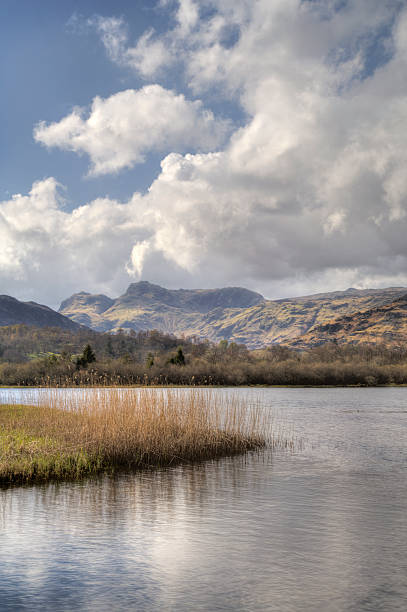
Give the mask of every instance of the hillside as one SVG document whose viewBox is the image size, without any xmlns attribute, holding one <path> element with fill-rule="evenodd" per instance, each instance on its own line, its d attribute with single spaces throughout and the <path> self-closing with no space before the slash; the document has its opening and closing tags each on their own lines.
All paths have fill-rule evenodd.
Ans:
<svg viewBox="0 0 407 612">
<path fill-rule="evenodd" d="M 75 321 L 99 331 L 114 331 L 120 328 L 138 330 L 157 329 L 166 333 L 207 338 L 215 342 L 224 339 L 245 344 L 251 348 L 258 348 L 277 343 L 289 343 L 318 326 L 329 323 L 340 317 L 389 304 L 407 292 L 406 288 L 399 287 L 383 289 L 358 290 L 353 288 L 340 292 L 325 293 L 279 300 L 267 300 L 257 293 L 241 288 L 228 288 L 209 290 L 169 290 L 147 282 L 132 283 L 125 294 L 115 299 L 102 295 L 94 295 L 83 292 L 73 295 L 62 303 L 59 312 Z"/>
<path fill-rule="evenodd" d="M 407 293 L 389 304 L 340 317 L 329 323 L 315 326 L 305 334 L 298 338 L 291 341 L 287 344 L 293 348 L 307 349 L 330 342 L 337 342 L 338 344 L 383 343 L 389 346 L 407 346 Z"/>
<path fill-rule="evenodd" d="M 13 297 L 5 295 L 0 295 L 0 326 L 6 326 L 20 324 L 39 327 L 56 327 L 69 330 L 76 330 L 80 327 L 76 322 L 44 305 L 41 305 L 31 301 L 27 302 L 20 301 Z"/>
</svg>

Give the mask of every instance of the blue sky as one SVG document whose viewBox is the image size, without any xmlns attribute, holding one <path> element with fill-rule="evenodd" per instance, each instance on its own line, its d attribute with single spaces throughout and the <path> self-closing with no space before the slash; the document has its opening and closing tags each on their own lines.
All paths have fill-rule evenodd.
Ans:
<svg viewBox="0 0 407 612">
<path fill-rule="evenodd" d="M 102 195 L 125 200 L 136 190 L 145 191 L 159 172 L 162 155 L 150 153 L 146 163 L 121 173 L 120 180 L 113 176 L 98 177 L 98 181 L 85 179 L 87 160 L 63 151 L 48 152 L 32 139 L 32 127 L 40 120 L 57 121 L 75 106 L 87 106 L 96 95 L 107 97 L 121 90 L 142 87 L 146 81 L 135 72 L 126 68 L 118 70 L 103 52 L 103 46 L 95 30 L 86 25 L 86 21 L 96 16 L 109 17 L 124 17 L 130 40 L 136 41 L 146 29 L 153 28 L 158 33 L 164 31 L 174 20 L 169 11 L 149 1 L 109 0 L 83 0 L 58 2 L 47 0 L 35 3 L 30 0 L 4 0 L 0 6 L 0 47 L 2 59 L 1 78 L 6 95 L 0 98 L 0 115 L 2 119 L 2 144 L 0 150 L 0 198 L 4 199 L 10 194 L 28 191 L 35 180 L 52 175 L 70 189 L 66 194 L 68 207 L 72 208 Z M 232 117 L 236 123 L 242 121 L 243 114 L 239 106 L 229 100 L 219 99 L 213 91 L 207 98 L 212 109 Z M 182 76 L 176 68 L 160 79 L 170 88 L 186 91 Z"/>
<path fill-rule="evenodd" d="M 407 116 L 407 6 L 398 0 L 225 0 L 97 1 L 3 0 L 0 6 L 1 83 L 0 204 L 0 277 L 2 292 L 55 305 L 72 293 L 81 290 L 119 295 L 129 283 L 141 279 L 173 287 L 247 286 L 271 298 L 343 288 L 407 284 L 407 197 L 405 123 Z"/>
<path fill-rule="evenodd" d="M 148 27 L 160 29 L 165 22 L 162 11 L 153 9 L 151 2 L 130 1 L 84 0 L 57 2 L 50 0 L 35 2 L 31 0 L 4 0 L 0 5 L 0 21 L 1 77 L 3 94 L 0 99 L 0 108 L 2 141 L 0 151 L 0 198 L 4 199 L 10 194 L 28 191 L 35 180 L 52 175 L 69 188 L 69 197 L 71 207 L 104 194 L 123 199 L 130 196 L 135 189 L 146 189 L 159 169 L 159 156 L 149 164 L 133 169 L 131 176 L 122 176 L 119 182 L 116 177 L 100 177 L 97 182 L 83 179 L 87 165 L 86 160 L 65 152 L 55 151 L 51 154 L 34 142 L 32 135 L 33 126 L 40 120 L 56 121 L 69 112 L 73 106 L 87 106 L 95 95 L 106 97 L 120 90 L 144 84 L 138 75 L 128 70 L 117 70 L 102 51 L 102 45 L 95 31 L 79 25 L 75 28 L 73 18 L 76 14 L 83 21 L 95 15 L 125 15 L 131 35 L 136 39 Z"/>
</svg>

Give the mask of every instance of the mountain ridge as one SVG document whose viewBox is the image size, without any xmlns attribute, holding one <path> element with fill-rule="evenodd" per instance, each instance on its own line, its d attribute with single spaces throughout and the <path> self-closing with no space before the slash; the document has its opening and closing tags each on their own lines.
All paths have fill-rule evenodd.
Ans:
<svg viewBox="0 0 407 612">
<path fill-rule="evenodd" d="M 5 295 L 0 295 L 0 326 L 5 326 L 18 324 L 22 324 L 39 327 L 59 327 L 63 329 L 78 330 L 79 326 L 76 322 L 46 306 L 32 301 L 23 302 L 11 296 Z"/>
<path fill-rule="evenodd" d="M 204 338 L 217 342 L 222 339 L 246 344 L 250 348 L 259 348 L 278 343 L 289 344 L 308 333 L 315 327 L 329 323 L 341 317 L 388 304 L 407 293 L 407 287 L 391 287 L 383 289 L 362 289 L 348 288 L 347 290 L 274 300 L 268 300 L 258 293 L 239 287 L 229 287 L 217 289 L 173 290 L 164 288 L 145 281 L 131 284 L 123 295 L 115 299 L 101 294 L 94 295 L 84 292 L 77 293 L 62 302 L 59 312 L 77 322 L 88 326 L 97 331 L 138 330 L 156 329 L 166 333 Z"/>
<path fill-rule="evenodd" d="M 331 322 L 315 326 L 309 331 L 288 343 L 291 348 L 302 349 L 307 349 L 331 342 L 342 344 L 349 343 L 353 344 L 366 343 L 378 343 L 390 345 L 407 345 L 407 340 L 407 292 L 390 303 L 339 317 Z"/>
</svg>

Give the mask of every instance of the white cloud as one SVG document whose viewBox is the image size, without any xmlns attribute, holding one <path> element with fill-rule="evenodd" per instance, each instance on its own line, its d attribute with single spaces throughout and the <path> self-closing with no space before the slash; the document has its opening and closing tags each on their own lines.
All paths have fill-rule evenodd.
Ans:
<svg viewBox="0 0 407 612">
<path fill-rule="evenodd" d="M 175 14 L 176 26 L 173 30 L 168 31 L 165 35 L 158 36 L 152 27 L 148 29 L 140 36 L 134 47 L 130 43 L 126 24 L 123 18 L 98 16 L 88 20 L 87 24 L 96 28 L 109 58 L 118 65 L 137 71 L 142 78 L 148 79 L 162 73 L 162 69 L 175 63 L 180 57 L 180 41 L 185 41 L 197 25 L 199 21 L 199 6 L 194 0 L 178 0 L 178 6 Z M 165 1 L 161 3 L 162 8 L 169 3 Z"/>
<path fill-rule="evenodd" d="M 177 19 L 179 26 L 180 30 L 179 35 L 186 35 L 197 25 L 199 17 L 199 11 L 197 3 L 193 0 L 179 0 L 179 4 L 177 14 Z"/>
<path fill-rule="evenodd" d="M 111 60 L 115 62 L 121 63 L 124 52 L 127 42 L 127 34 L 124 21 L 122 18 L 111 17 L 107 18 L 98 17 L 87 21 L 88 25 L 95 26 L 100 34 L 102 41 Z"/>
<path fill-rule="evenodd" d="M 63 295 L 90 286 L 99 290 L 106 290 L 125 285 L 128 279 L 125 267 L 131 253 L 131 247 L 138 239 L 142 241 L 146 236 L 143 219 L 144 215 L 140 198 L 137 194 L 126 205 L 106 199 L 98 199 L 71 212 L 66 212 L 57 181 L 52 177 L 34 184 L 28 195 L 17 194 L 7 201 L 0 202 L 0 241 L 2 245 L 0 260 L 0 278 L 9 293 L 32 299 L 36 298 L 56 305 Z"/>
<path fill-rule="evenodd" d="M 31 193 L 0 204 L 1 278 L 8 287 L 18 286 L 16 277 L 29 279 L 35 289 L 64 270 L 63 282 L 49 292 L 64 298 L 73 288 L 119 293 L 131 277 L 142 277 L 169 286 L 218 286 L 226 284 L 248 285 L 272 296 L 371 284 L 407 284 L 407 167 L 407 80 L 407 11 L 399 11 L 400 3 L 375 0 L 349 0 L 339 11 L 337 2 L 206 0 L 198 6 L 213 6 L 208 18 L 185 17 L 183 33 L 179 19 L 170 31 L 171 45 L 184 44 L 182 65 L 191 88 L 196 91 L 222 92 L 240 104 L 248 120 L 235 131 L 227 145 L 218 151 L 218 129 L 222 139 L 225 125 L 206 115 L 202 105 L 156 86 L 122 92 L 105 100 L 96 98 L 88 117 L 79 109 L 55 124 L 38 126 L 35 137 L 45 144 L 88 153 L 95 173 L 113 171 L 137 163 L 149 149 L 164 151 L 161 173 L 144 196 L 136 195 L 127 203 L 99 199 L 69 213 L 62 208 L 53 178 L 35 185 Z M 376 67 L 371 64 L 372 41 L 379 38 L 389 55 Z M 153 39 L 166 44 L 168 34 Z M 170 114 L 162 118 L 163 100 Z"/>
<path fill-rule="evenodd" d="M 149 240 L 144 240 L 134 245 L 131 251 L 130 260 L 126 266 L 126 270 L 130 276 L 135 276 L 140 277 L 142 273 L 145 261 L 146 254 L 151 250 L 151 244 Z"/>
<path fill-rule="evenodd" d="M 207 151 L 221 144 L 229 128 L 229 123 L 215 118 L 212 112 L 205 109 L 200 100 L 190 101 L 181 94 L 177 94 L 158 85 L 148 85 L 139 90 L 130 89 L 113 95 L 106 99 L 95 97 L 87 117 L 85 109 L 77 108 L 69 115 L 57 122 L 49 124 L 41 121 L 34 129 L 34 139 L 48 147 L 55 147 L 80 153 L 88 154 L 92 163 L 90 174 L 97 175 L 114 172 L 144 161 L 145 154 L 150 151 L 169 151 L 190 149 Z"/>
<path fill-rule="evenodd" d="M 131 48 L 126 49 L 120 60 L 130 67 L 137 70 L 144 78 L 148 78 L 149 76 L 157 73 L 162 67 L 171 63 L 172 59 L 168 53 L 164 43 L 159 40 L 154 40 L 154 31 L 150 29 L 145 32 L 139 39 L 136 46 Z"/>
<path fill-rule="evenodd" d="M 138 71 L 142 77 L 147 78 L 154 74 L 163 67 L 173 62 L 172 55 L 164 41 L 156 37 L 153 29 L 146 30 L 133 48 L 128 45 L 128 36 L 125 22 L 122 18 L 108 17 L 98 17 L 87 21 L 89 25 L 96 27 L 108 55 L 111 60 L 121 66 L 130 68 Z"/>
<path fill-rule="evenodd" d="M 206 2 L 215 9 L 208 18 L 195 23 L 188 36 L 171 29 L 172 45 L 183 44 L 186 75 L 195 92 L 219 88 L 239 101 L 249 118 L 245 125 L 234 133 L 230 143 L 221 153 L 202 155 L 170 155 L 163 161 L 161 174 L 149 190 L 149 204 L 156 213 L 155 246 L 187 268 L 194 271 L 211 282 L 254 282 L 259 289 L 303 278 L 314 284 L 348 278 L 354 284 L 373 279 L 398 278 L 407 262 L 407 246 L 400 237 L 406 229 L 407 189 L 405 174 L 407 138 L 402 127 L 406 119 L 407 87 L 403 78 L 407 65 L 403 34 L 407 17 L 399 2 L 382 3 L 378 0 L 351 0 L 338 11 L 338 3 L 285 0 L 249 2 Z M 383 49 L 393 52 L 375 69 L 369 64 L 372 40 L 382 37 Z M 223 43 L 225 28 L 236 25 L 238 33 L 232 46 Z M 170 211 L 165 207 L 168 201 L 173 202 Z M 174 246 L 183 244 L 182 252 Z"/>
</svg>

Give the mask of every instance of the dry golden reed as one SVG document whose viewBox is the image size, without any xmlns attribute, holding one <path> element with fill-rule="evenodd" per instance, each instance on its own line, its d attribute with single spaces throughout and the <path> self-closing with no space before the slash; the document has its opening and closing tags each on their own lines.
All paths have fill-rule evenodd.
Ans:
<svg viewBox="0 0 407 612">
<path fill-rule="evenodd" d="M 207 389 L 102 389 L 65 390 L 45 389 L 33 396 L 29 406 L 13 405 L 0 406 L 0 482 L 6 483 L 75 478 L 104 471 L 111 472 L 115 470 L 166 466 L 181 462 L 198 461 L 239 453 L 263 447 L 271 437 L 265 413 L 259 405 L 252 405 L 233 394 L 218 393 Z"/>
</svg>

